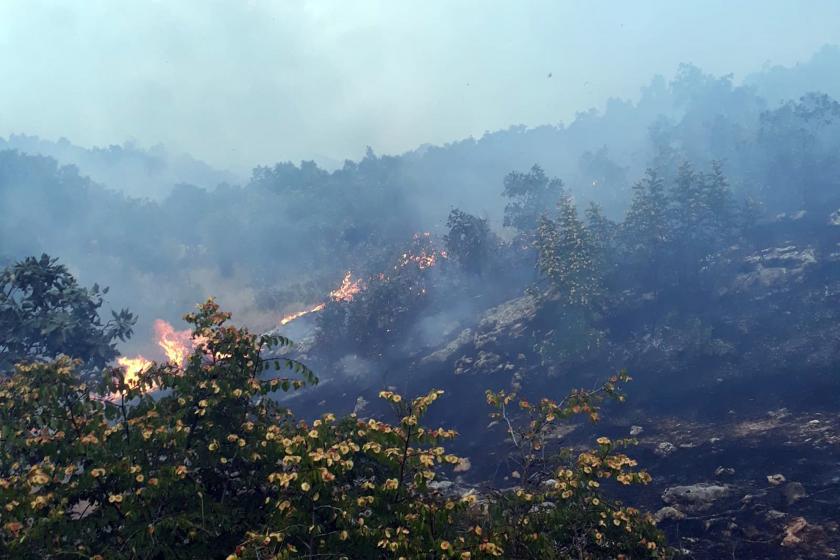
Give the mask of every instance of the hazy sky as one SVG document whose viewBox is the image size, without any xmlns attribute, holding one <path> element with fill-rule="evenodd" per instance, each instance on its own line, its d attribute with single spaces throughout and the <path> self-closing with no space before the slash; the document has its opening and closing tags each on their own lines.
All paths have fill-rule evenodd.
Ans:
<svg viewBox="0 0 840 560">
<path fill-rule="evenodd" d="M 790 65 L 810 57 L 824 43 L 840 43 L 840 1 L 627 1 L 601 2 L 377 1 L 287 2 L 180 0 L 135 2 L 120 0 L 1 0 L 0 5 L 0 136 L 21 132 L 53 139 L 63 136 L 85 146 L 119 143 L 132 138 L 145 147 L 159 142 L 221 166 L 246 167 L 283 160 L 356 158 L 370 145 L 379 153 L 401 152 L 426 142 L 441 143 L 520 123 L 534 125 L 570 120 L 578 110 L 601 105 L 610 96 L 634 97 L 655 72 L 671 76 L 680 62 L 692 62 L 715 74 L 734 73 L 737 79 L 767 63 Z"/>
</svg>

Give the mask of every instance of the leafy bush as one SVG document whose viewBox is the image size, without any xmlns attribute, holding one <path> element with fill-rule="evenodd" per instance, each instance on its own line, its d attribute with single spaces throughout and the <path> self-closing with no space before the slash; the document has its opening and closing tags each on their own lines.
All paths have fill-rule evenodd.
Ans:
<svg viewBox="0 0 840 560">
<path fill-rule="evenodd" d="M 599 403 L 606 397 L 623 398 L 618 387 L 628 377 L 616 376 L 594 391 L 577 391 L 563 401 L 517 402 L 522 416 L 511 414 L 515 396 L 488 392 L 487 398 L 512 439 L 520 484 L 516 488 L 486 492 L 459 491 L 444 482 L 445 468 L 463 463 L 443 447 L 456 433 L 423 425 L 424 413 L 443 393 L 435 390 L 411 400 L 386 390 L 379 395 L 391 404 L 398 419 L 395 424 L 327 414 L 312 422 L 298 421 L 271 396 L 272 391 L 294 389 L 318 381 L 306 367 L 277 353 L 289 340 L 272 335 L 257 336 L 228 324 L 229 316 L 210 300 L 185 318 L 194 328 L 195 351 L 183 367 L 172 364 L 154 365 L 132 380 L 120 369 L 111 369 L 96 387 L 75 376 L 76 363 L 63 356 L 49 363 L 19 364 L 15 375 L 0 385 L 0 556 L 19 558 L 351 558 L 527 558 L 666 557 L 662 539 L 649 517 L 600 495 L 600 483 L 613 480 L 621 484 L 646 483 L 650 477 L 617 450 L 626 443 L 599 438 L 597 448 L 576 455 L 548 449 L 552 425 L 581 413 L 596 421 Z M 281 375 L 287 369 L 297 374 L 292 378 Z"/>
<path fill-rule="evenodd" d="M 451 258 L 455 258 L 465 271 L 475 274 L 482 274 L 489 268 L 490 260 L 500 244 L 498 239 L 492 232 L 486 220 L 454 208 L 450 213 L 446 224 L 449 230 L 444 239 L 447 252 Z"/>
<path fill-rule="evenodd" d="M 135 318 L 127 309 L 113 314 L 109 321 L 103 323 L 98 314 L 108 288 L 100 289 L 98 285 L 88 288 L 81 287 L 65 266 L 58 264 L 57 260 L 45 254 L 39 258 L 29 257 L 0 271 L 0 372 L 9 371 L 16 362 L 54 358 L 63 353 L 80 359 L 87 368 L 104 367 L 117 356 L 116 340 L 125 341 L 132 333 Z"/>
</svg>

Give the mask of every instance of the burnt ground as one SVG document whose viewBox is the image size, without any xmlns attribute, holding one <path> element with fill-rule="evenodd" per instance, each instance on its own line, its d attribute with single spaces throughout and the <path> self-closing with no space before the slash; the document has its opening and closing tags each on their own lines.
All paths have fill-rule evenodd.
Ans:
<svg viewBox="0 0 840 560">
<path fill-rule="evenodd" d="M 452 450 L 470 459 L 471 471 L 461 474 L 463 484 L 507 484 L 505 434 L 489 426 L 484 389 L 520 389 L 527 398 L 562 398 L 571 388 L 592 386 L 623 367 L 636 378 L 628 387 L 627 403 L 605 407 L 602 424 L 576 427 L 562 442 L 571 446 L 584 444 L 597 434 L 625 438 L 634 426 L 640 444 L 629 452 L 653 475 L 653 484 L 618 497 L 655 513 L 672 546 L 690 559 L 819 559 L 837 557 L 840 543 L 840 226 L 822 226 L 818 232 L 775 224 L 766 246 L 721 256 L 722 269 L 706 291 L 672 303 L 681 310 L 662 314 L 666 301 L 628 293 L 615 314 L 598 325 L 606 335 L 597 349 L 555 359 L 548 365 L 533 349 L 558 316 L 552 316 L 531 296 L 518 297 L 490 309 L 449 336 L 442 344 L 372 364 L 353 356 L 329 356 L 329 349 L 307 348 L 299 355 L 322 376 L 323 386 L 295 397 L 293 408 L 309 417 L 325 412 L 348 413 L 361 407 L 361 415 L 390 418 L 375 395 L 386 386 L 410 396 L 439 387 L 447 392 L 430 413 L 428 423 L 456 428 L 461 435 Z M 367 367 L 346 367 L 359 361 Z"/>
<path fill-rule="evenodd" d="M 670 417 L 640 424 L 643 429 L 633 455 L 653 474 L 654 482 L 634 497 L 640 504 L 657 513 L 660 527 L 667 533 L 671 545 L 681 550 L 686 558 L 707 559 L 733 558 L 766 559 L 833 558 L 840 549 L 840 468 L 840 413 L 795 413 L 778 408 L 761 415 L 745 417 L 733 414 L 727 422 L 703 423 Z"/>
</svg>

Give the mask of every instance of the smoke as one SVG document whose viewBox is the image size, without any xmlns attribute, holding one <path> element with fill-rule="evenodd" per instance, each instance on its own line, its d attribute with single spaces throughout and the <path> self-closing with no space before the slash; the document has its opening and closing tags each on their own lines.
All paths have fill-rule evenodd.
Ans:
<svg viewBox="0 0 840 560">
<path fill-rule="evenodd" d="M 601 111 L 582 112 L 568 124 L 510 128 L 440 146 L 426 146 L 399 156 L 378 156 L 371 152 L 330 172 L 310 162 L 259 167 L 242 184 L 211 184 L 230 176 L 192 159 L 183 160 L 159 149 L 143 150 L 130 146 L 96 151 L 17 135 L 3 144 L 21 151 L 0 151 L 0 260 L 5 262 L 44 252 L 60 257 L 84 284 L 111 285 L 108 303 L 115 308 L 127 307 L 141 315 L 134 340 L 124 349 L 131 354 L 151 351 L 153 320 L 161 318 L 181 329 L 180 316 L 212 295 L 241 322 L 259 331 L 276 327 L 283 315 L 325 301 L 349 270 L 364 276 L 384 271 L 418 231 L 445 235 L 448 212 L 455 207 L 489 220 L 490 228 L 508 238 L 501 225 L 505 201 L 500 195 L 505 174 L 540 164 L 549 176 L 560 176 L 580 207 L 596 201 L 614 218 L 623 215 L 634 183 L 648 164 L 666 169 L 685 159 L 704 166 L 712 159 L 722 160 L 737 196 L 747 198 L 779 180 L 830 191 L 831 175 L 783 176 L 770 170 L 780 154 L 795 154 L 785 127 L 797 124 L 803 110 L 777 102 L 781 96 L 795 98 L 820 87 L 835 88 L 832 76 L 840 75 L 840 50 L 826 47 L 808 61 L 791 68 L 773 67 L 751 74 L 746 87 L 729 78 L 710 75 L 693 66 L 681 66 L 670 80 L 653 76 L 636 101 L 614 99 Z M 414 327 L 417 344 L 434 346 L 475 310 L 454 306 L 454 300 L 441 308 L 432 305 Z M 828 162 L 837 145 L 836 124 L 820 125 L 813 133 L 813 153 Z M 156 200 L 132 196 L 144 181 L 156 182 Z M 769 202 L 789 210 L 793 190 L 776 189 L 790 197 Z"/>
</svg>

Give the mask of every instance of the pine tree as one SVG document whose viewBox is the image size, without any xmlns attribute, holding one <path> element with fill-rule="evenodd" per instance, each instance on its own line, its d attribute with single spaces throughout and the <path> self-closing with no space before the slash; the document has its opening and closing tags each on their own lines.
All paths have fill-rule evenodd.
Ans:
<svg viewBox="0 0 840 560">
<path fill-rule="evenodd" d="M 587 226 L 592 242 L 599 268 L 604 270 L 614 262 L 614 253 L 617 230 L 617 225 L 605 216 L 602 209 L 597 203 L 591 202 L 585 213 Z"/>
<path fill-rule="evenodd" d="M 644 178 L 634 186 L 634 196 L 623 226 L 626 233 L 625 239 L 631 246 L 631 250 L 661 250 L 669 240 L 668 205 L 664 182 L 655 170 L 648 169 Z"/>
<path fill-rule="evenodd" d="M 668 199 L 666 195 L 664 181 L 654 169 L 647 169 L 645 177 L 634 186 L 633 201 L 623 224 L 625 248 L 632 266 L 642 269 L 641 275 L 654 286 L 658 287 L 662 275 L 667 247 L 671 240 L 671 232 L 668 213 Z"/>
<path fill-rule="evenodd" d="M 671 211 L 675 234 L 680 241 L 687 242 L 696 235 L 698 230 L 702 223 L 704 208 L 703 176 L 695 172 L 690 163 L 684 162 L 679 167 L 675 181 L 670 193 Z"/>
<path fill-rule="evenodd" d="M 731 195 L 728 182 L 724 176 L 719 162 L 713 162 L 711 173 L 698 173 L 687 163 L 681 164 L 671 194 L 671 215 L 678 268 L 683 283 L 690 283 L 696 280 L 698 272 L 705 266 L 709 256 L 719 249 L 730 236 L 733 224 Z"/>
<path fill-rule="evenodd" d="M 577 210 L 572 199 L 567 193 L 563 193 L 558 204 L 558 215 L 555 221 L 544 216 L 540 218 L 537 231 L 538 267 L 541 273 L 550 280 L 554 288 L 568 304 L 587 306 L 599 291 L 600 280 L 592 237 L 578 216 Z"/>
<path fill-rule="evenodd" d="M 712 161 L 712 171 L 704 176 L 703 187 L 703 201 L 706 214 L 706 226 L 710 231 L 709 236 L 719 239 L 727 237 L 734 226 L 734 214 L 731 190 L 728 181 L 723 173 L 722 164 L 718 161 Z"/>
</svg>

